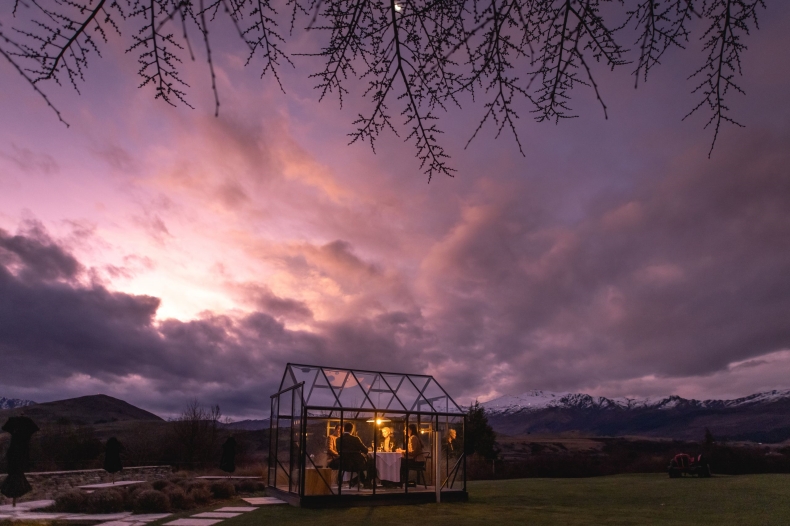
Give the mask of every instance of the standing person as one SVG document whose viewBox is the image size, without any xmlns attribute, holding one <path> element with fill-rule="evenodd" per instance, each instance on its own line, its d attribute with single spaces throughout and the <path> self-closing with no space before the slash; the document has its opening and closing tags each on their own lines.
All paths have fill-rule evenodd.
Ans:
<svg viewBox="0 0 790 526">
<path fill-rule="evenodd" d="M 29 467 L 29 444 L 31 436 L 39 430 L 38 426 L 23 413 L 16 417 L 10 417 L 1 429 L 11 434 L 11 441 L 6 456 L 8 468 L 8 474 L 0 487 L 0 493 L 12 499 L 12 504 L 16 507 L 16 499 L 32 490 L 24 474 Z"/>
<path fill-rule="evenodd" d="M 401 468 L 400 481 L 401 485 L 407 482 L 409 469 L 424 469 L 425 465 L 425 460 L 424 447 L 421 439 L 419 436 L 416 424 L 409 424 L 407 430 L 408 442 L 407 444 L 408 450 L 402 453 L 404 457 L 401 463 Z"/>
<path fill-rule="evenodd" d="M 125 449 L 115 436 L 108 439 L 105 448 L 104 470 L 112 475 L 112 481 L 114 484 L 114 474 L 123 470 L 120 454 Z"/>
<path fill-rule="evenodd" d="M 448 456 L 454 456 L 455 449 L 457 437 L 457 430 L 450 428 L 447 432 L 445 441 L 444 448 L 448 455 Z"/>
<path fill-rule="evenodd" d="M 235 466 L 236 444 L 235 438 L 231 436 L 222 444 L 222 454 L 220 462 L 220 469 L 221 469 L 229 474 L 228 476 L 235 471 Z"/>
</svg>

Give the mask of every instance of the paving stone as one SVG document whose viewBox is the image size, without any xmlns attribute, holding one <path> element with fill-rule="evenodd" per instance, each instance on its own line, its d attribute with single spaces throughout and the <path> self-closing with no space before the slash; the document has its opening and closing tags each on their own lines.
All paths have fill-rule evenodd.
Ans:
<svg viewBox="0 0 790 526">
<path fill-rule="evenodd" d="M 262 505 L 283 504 L 287 504 L 283 500 L 272 497 L 252 497 L 248 498 L 241 499 L 252 505 Z"/>
<path fill-rule="evenodd" d="M 64 515 L 61 519 L 63 520 L 106 521 L 122 520 L 127 517 L 131 517 L 132 513 L 130 512 L 118 512 L 120 513 L 102 514 L 84 514 L 86 513 Z"/>
<path fill-rule="evenodd" d="M 144 514 L 132 515 L 126 518 L 125 521 L 130 521 L 146 523 L 162 519 L 167 517 L 172 514 L 166 513 L 161 513 L 159 514 Z"/>
<path fill-rule="evenodd" d="M 9 519 L 13 521 L 20 520 L 52 520 L 57 519 L 65 515 L 61 513 L 21 513 L 19 514 L 15 514 Z"/>
<path fill-rule="evenodd" d="M 32 501 L 18 502 L 15 508 L 10 504 L 0 506 L 0 512 L 18 512 L 22 510 L 29 510 L 43 508 L 47 507 L 54 504 L 54 500 L 38 500 Z"/>
<path fill-rule="evenodd" d="M 167 526 L 211 526 L 220 522 L 221 522 L 221 519 L 210 519 L 188 518 L 182 518 L 164 524 Z"/>
<path fill-rule="evenodd" d="M 232 518 L 241 515 L 241 513 L 221 512 L 216 511 L 212 512 L 204 512 L 191 516 L 197 518 L 216 518 L 223 519 Z"/>
<path fill-rule="evenodd" d="M 248 507 L 224 507 L 213 511 L 218 512 L 245 512 L 254 511 L 258 508 L 250 506 Z"/>
</svg>

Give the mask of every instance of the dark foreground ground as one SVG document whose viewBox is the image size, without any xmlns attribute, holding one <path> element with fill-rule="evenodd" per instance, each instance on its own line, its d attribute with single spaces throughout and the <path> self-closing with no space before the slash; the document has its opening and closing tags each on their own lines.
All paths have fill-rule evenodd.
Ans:
<svg viewBox="0 0 790 526">
<path fill-rule="evenodd" d="M 220 526 L 299 525 L 369 525 L 378 526 L 429 525 L 452 526 L 479 525 L 679 525 L 683 524 L 748 525 L 790 525 L 790 475 L 762 475 L 716 476 L 710 479 L 685 478 L 672 481 L 665 476 L 651 473 L 579 479 L 526 479 L 470 482 L 470 503 L 347 509 L 343 510 L 306 510 L 283 506 L 271 506 L 222 522 Z"/>
</svg>

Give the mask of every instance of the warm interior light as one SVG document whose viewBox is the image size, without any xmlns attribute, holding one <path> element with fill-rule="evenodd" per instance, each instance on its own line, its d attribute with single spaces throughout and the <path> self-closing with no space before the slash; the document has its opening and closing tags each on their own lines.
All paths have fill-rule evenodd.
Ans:
<svg viewBox="0 0 790 526">
<path fill-rule="evenodd" d="M 381 424 L 386 422 L 390 422 L 391 420 L 387 418 L 378 418 L 374 419 L 372 418 L 365 421 L 369 423 L 374 423 L 377 425 L 381 425 Z"/>
</svg>

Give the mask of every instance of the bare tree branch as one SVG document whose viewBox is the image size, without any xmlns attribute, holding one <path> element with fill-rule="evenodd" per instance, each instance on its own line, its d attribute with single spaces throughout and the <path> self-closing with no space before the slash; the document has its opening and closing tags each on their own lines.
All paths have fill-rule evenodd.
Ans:
<svg viewBox="0 0 790 526">
<path fill-rule="evenodd" d="M 569 105 L 575 90 L 586 89 L 594 93 L 607 119 L 607 108 L 597 75 L 632 63 L 635 85 L 648 79 L 649 73 L 661 63 L 670 47 L 686 51 L 699 31 L 704 61 L 691 76 L 693 94 L 702 97 L 683 119 L 701 111 L 709 115 L 705 128 L 713 128 L 712 151 L 724 123 L 741 126 L 730 113 L 729 92 L 743 93 L 738 80 L 746 38 L 758 25 L 758 9 L 767 7 L 763 0 L 17 0 L 4 4 L 12 22 L 9 32 L 0 25 L 0 53 L 63 120 L 42 87 L 67 82 L 78 91 L 92 56 L 99 57 L 110 37 L 128 39 L 127 52 L 138 53 L 140 88 L 153 89 L 154 96 L 173 106 L 188 103 L 181 54 L 186 52 L 195 60 L 188 34 L 191 27 L 202 34 L 217 116 L 220 104 L 213 49 L 214 24 L 231 22 L 247 52 L 246 64 L 262 60 L 261 77 L 271 74 L 284 92 L 281 67 L 296 64 L 286 46 L 300 28 L 318 35 L 318 49 L 301 54 L 320 58 L 324 64 L 308 77 L 315 80 L 319 101 L 335 93 L 341 106 L 351 92 L 349 82 L 362 82 L 366 107 L 354 120 L 349 142 L 365 141 L 375 150 L 375 141 L 387 130 L 414 144 L 415 153 L 430 181 L 435 174 L 453 175 L 438 120 L 449 107 L 463 108 L 465 103 L 480 104 L 483 109 L 467 145 L 490 123 L 497 138 L 505 131 L 513 134 L 520 152 L 525 155 L 518 124 L 521 112 L 531 112 L 539 123 L 577 117 Z M 635 51 L 627 50 L 620 39 L 634 37 Z"/>
</svg>

